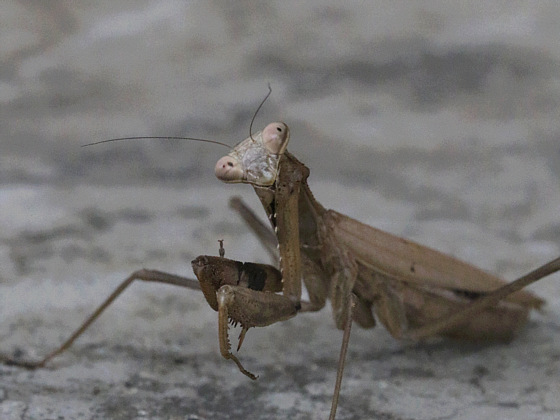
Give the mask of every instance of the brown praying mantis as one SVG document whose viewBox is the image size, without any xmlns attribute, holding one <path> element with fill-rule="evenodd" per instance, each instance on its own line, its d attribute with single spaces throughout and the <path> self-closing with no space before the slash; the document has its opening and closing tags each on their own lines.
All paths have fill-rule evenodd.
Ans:
<svg viewBox="0 0 560 420">
<path fill-rule="evenodd" d="M 215 165 L 216 177 L 227 183 L 247 183 L 253 187 L 263 206 L 272 228 L 267 227 L 239 198 L 233 198 L 230 203 L 254 232 L 263 246 L 278 261 L 279 269 L 269 265 L 248 263 L 225 259 L 222 244 L 219 256 L 200 256 L 191 262 L 197 280 L 153 270 L 139 270 L 129 276 L 60 347 L 36 363 L 10 360 L 10 363 L 31 368 L 42 367 L 54 357 L 66 350 L 134 280 L 158 282 L 202 290 L 209 305 L 218 312 L 219 345 L 222 356 L 235 362 L 241 372 L 252 379 L 256 379 L 231 352 L 228 330 L 230 323 L 239 324 L 242 328 L 237 349 L 239 350 L 248 328 L 262 327 L 293 317 L 299 312 L 319 311 L 330 299 L 336 327 L 344 331 L 331 407 L 330 419 L 335 419 L 352 321 L 364 328 L 373 328 L 378 320 L 397 339 L 417 341 L 435 335 L 471 340 L 509 340 L 523 326 L 531 309 L 538 309 L 545 302 L 522 288 L 560 269 L 559 257 L 509 284 L 494 276 L 445 254 L 366 225 L 333 210 L 325 209 L 314 197 L 307 183 L 310 170 L 287 150 L 290 134 L 287 124 L 275 122 L 241 142 Z M 302 282 L 309 293 L 309 301 L 302 300 Z"/>
</svg>

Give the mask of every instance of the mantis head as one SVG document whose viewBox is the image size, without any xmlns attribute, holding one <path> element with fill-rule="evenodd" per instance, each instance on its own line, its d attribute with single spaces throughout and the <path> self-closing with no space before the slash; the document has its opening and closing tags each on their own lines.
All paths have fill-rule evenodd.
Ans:
<svg viewBox="0 0 560 420">
<path fill-rule="evenodd" d="M 239 143 L 229 154 L 218 160 L 215 167 L 215 173 L 218 179 L 227 183 L 247 183 L 259 186 L 268 186 L 273 185 L 276 179 L 280 157 L 286 149 L 289 139 L 289 129 L 287 125 L 281 122 L 275 122 L 269 124 L 261 131 Z"/>
</svg>

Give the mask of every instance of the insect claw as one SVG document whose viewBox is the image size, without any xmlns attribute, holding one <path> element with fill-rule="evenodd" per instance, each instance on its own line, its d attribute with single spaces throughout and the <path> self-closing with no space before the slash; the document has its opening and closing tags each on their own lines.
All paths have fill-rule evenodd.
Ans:
<svg viewBox="0 0 560 420">
<path fill-rule="evenodd" d="M 248 328 L 244 327 L 243 327 L 242 331 L 241 331 L 239 336 L 238 341 L 237 351 L 239 351 L 244 340 L 246 332 L 248 331 Z"/>
</svg>

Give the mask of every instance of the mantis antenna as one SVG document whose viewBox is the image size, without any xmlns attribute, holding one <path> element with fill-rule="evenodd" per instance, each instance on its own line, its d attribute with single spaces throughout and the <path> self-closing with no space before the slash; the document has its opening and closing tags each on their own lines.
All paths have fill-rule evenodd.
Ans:
<svg viewBox="0 0 560 420">
<path fill-rule="evenodd" d="M 119 141 L 132 140 L 157 139 L 162 140 L 186 140 L 210 143 L 220 145 L 232 150 L 232 147 L 222 142 L 206 139 L 187 137 L 165 136 L 134 136 L 130 137 L 125 137 L 108 139 L 85 144 L 80 147 L 87 147 L 107 143 Z M 268 92 L 264 99 L 260 103 L 251 120 L 249 131 L 250 137 L 254 142 L 254 138 L 252 136 L 252 127 L 255 119 L 263 105 L 272 93 L 271 87 L 269 82 L 268 87 Z"/>
<path fill-rule="evenodd" d="M 224 143 L 217 141 L 205 139 L 186 137 L 162 136 L 134 136 L 132 137 L 126 137 L 109 139 L 90 143 L 82 145 L 81 147 L 87 147 L 100 144 L 119 141 L 130 140 L 154 139 L 169 140 L 186 140 L 203 142 L 221 145 L 231 150 L 232 150 L 232 147 Z"/>
<path fill-rule="evenodd" d="M 258 113 L 262 107 L 263 105 L 269 97 L 271 95 L 272 91 L 270 83 L 268 83 L 268 87 L 269 91 L 265 97 L 261 102 L 257 108 L 252 118 L 249 129 L 249 137 L 254 141 L 255 141 L 253 137 L 252 136 L 252 127 L 255 119 Z"/>
</svg>

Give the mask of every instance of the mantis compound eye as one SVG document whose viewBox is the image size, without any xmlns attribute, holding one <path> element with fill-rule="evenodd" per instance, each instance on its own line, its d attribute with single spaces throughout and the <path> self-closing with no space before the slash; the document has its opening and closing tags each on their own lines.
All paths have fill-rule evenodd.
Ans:
<svg viewBox="0 0 560 420">
<path fill-rule="evenodd" d="M 216 162 L 215 170 L 215 174 L 217 178 L 224 182 L 241 182 L 243 179 L 243 171 L 240 164 L 237 160 L 230 156 L 224 156 Z"/>
<path fill-rule="evenodd" d="M 262 132 L 262 138 L 264 147 L 270 152 L 278 155 L 283 153 L 287 146 L 289 139 L 289 130 L 286 124 L 279 122 L 274 122 L 266 126 Z"/>
</svg>

